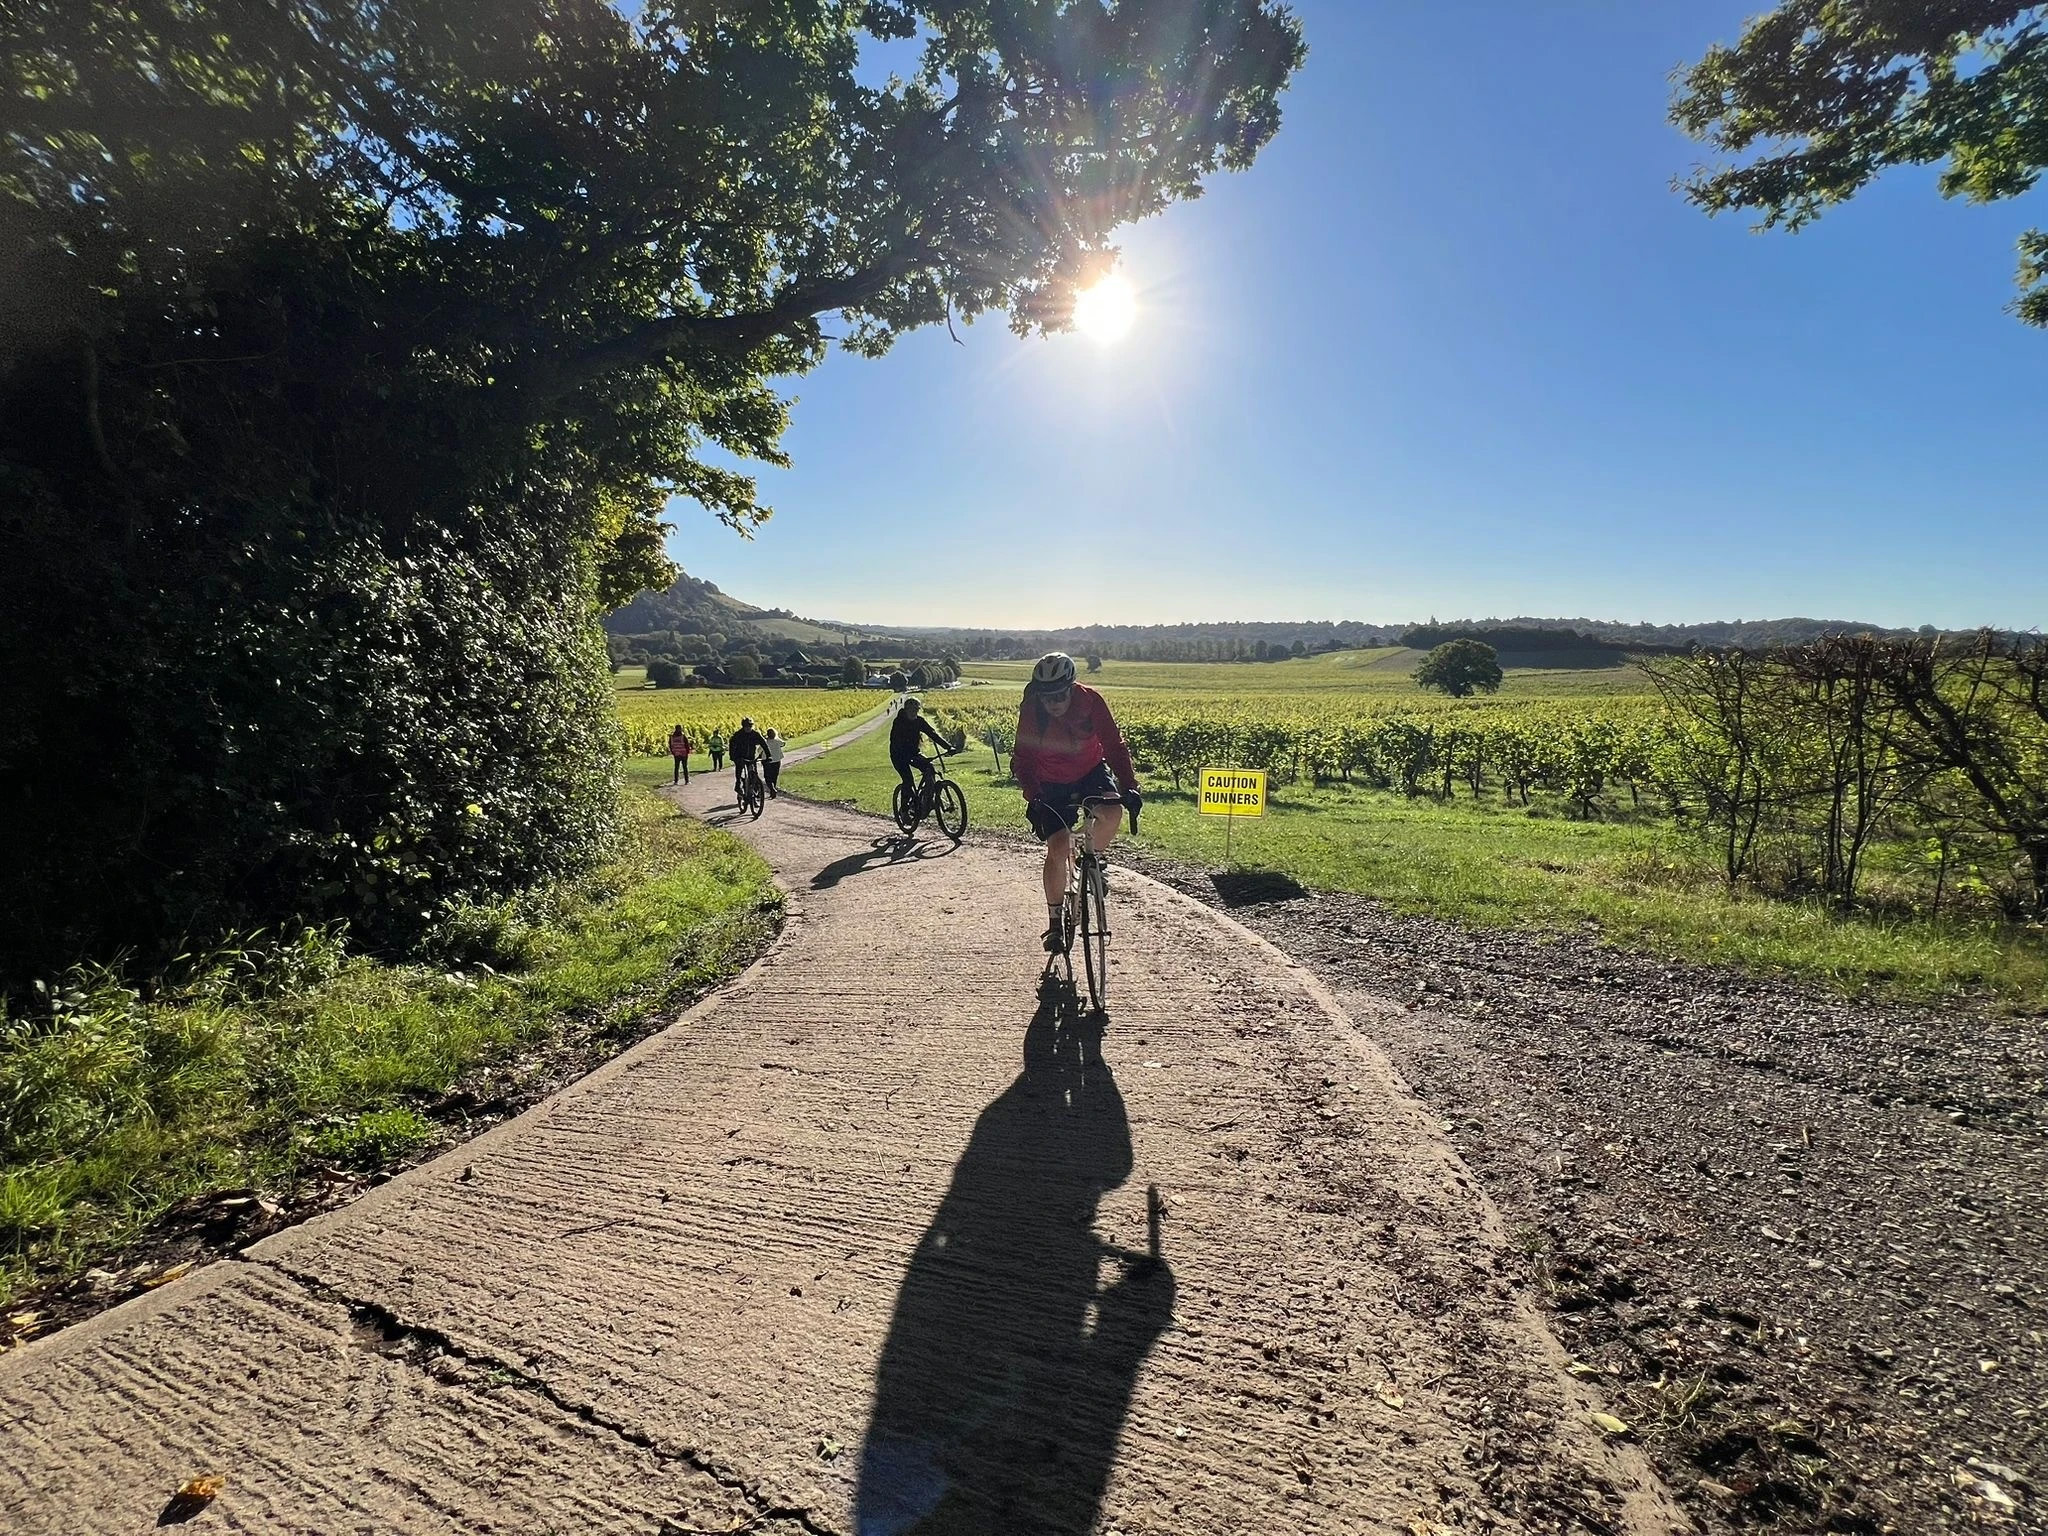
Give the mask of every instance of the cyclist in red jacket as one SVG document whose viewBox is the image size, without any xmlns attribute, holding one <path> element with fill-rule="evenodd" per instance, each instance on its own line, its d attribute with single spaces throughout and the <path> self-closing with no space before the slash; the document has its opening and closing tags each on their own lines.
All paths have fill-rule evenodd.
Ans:
<svg viewBox="0 0 2048 1536">
<path fill-rule="evenodd" d="M 1099 692 L 1077 682 L 1073 658 L 1058 652 L 1041 657 L 1025 690 L 1012 755 L 1014 776 L 1023 792 L 1032 829 L 1047 846 L 1043 877 L 1049 922 L 1043 942 L 1048 953 L 1059 949 L 1071 840 L 1086 798 L 1114 797 L 1122 803 L 1091 807 L 1088 836 L 1098 855 L 1116 839 L 1123 807 L 1131 810 L 1134 829 L 1142 801 L 1130 756 L 1111 711 Z"/>
</svg>

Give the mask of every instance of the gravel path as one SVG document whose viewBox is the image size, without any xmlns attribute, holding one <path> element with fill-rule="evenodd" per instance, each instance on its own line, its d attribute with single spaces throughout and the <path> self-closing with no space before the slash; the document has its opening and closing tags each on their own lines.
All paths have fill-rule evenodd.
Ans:
<svg viewBox="0 0 2048 1536">
<path fill-rule="evenodd" d="M 2048 1024 L 1975 1012 L 1863 1006 L 1781 983 L 1613 952 L 1589 940 L 1477 931 L 1397 915 L 1361 897 L 1305 892 L 1270 877 L 1221 876 L 1137 855 L 1143 868 L 1233 915 L 1310 965 L 1436 1113 L 1520 1240 L 1523 1278 L 1579 1360 L 1598 1369 L 1618 1413 L 1637 1425 L 1667 1481 L 1707 1530 L 1846 1531 L 2048 1530 Z"/>
<path fill-rule="evenodd" d="M 227 1477 L 204 1522 L 249 1531 L 1044 1532 L 1674 1532 L 1686 1524 L 1635 1449 L 1592 1428 L 1596 1401 L 1513 1281 L 1521 1263 L 1508 1231 L 1438 1127 L 1320 984 L 1271 947 L 1192 900 L 1128 874 L 1115 891 L 1122 932 L 1107 1030 L 1040 986 L 1034 859 L 1001 845 L 903 844 L 871 819 L 785 799 L 743 826 L 792 896 L 782 937 L 742 980 L 563 1094 L 358 1202 L 0 1360 L 0 1523 L 12 1532 L 152 1529 L 185 1478 Z M 681 793 L 685 805 L 718 821 L 730 778 L 711 774 Z"/>
</svg>

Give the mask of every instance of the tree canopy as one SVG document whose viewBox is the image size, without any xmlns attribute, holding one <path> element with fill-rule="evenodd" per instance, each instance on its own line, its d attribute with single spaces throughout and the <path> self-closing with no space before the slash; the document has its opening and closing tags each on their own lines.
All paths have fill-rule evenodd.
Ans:
<svg viewBox="0 0 2048 1536">
<path fill-rule="evenodd" d="M 1023 332 L 1067 324 L 1075 288 L 1114 258 L 1113 232 L 1251 161 L 1279 126 L 1278 96 L 1304 55 L 1296 21 L 1276 0 L 1128 0 L 1116 6 L 1017 0 L 815 0 L 775 7 L 657 0 L 629 16 L 605 0 L 292 0 L 19 0 L 0 16 L 0 719 L 0 796 L 24 811 L 0 838 L 0 970 L 243 922 L 343 919 L 398 939 L 449 900 L 516 886 L 590 856 L 609 813 L 599 609 L 669 579 L 658 509 L 680 492 L 744 533 L 766 515 L 738 461 L 782 462 L 786 379 L 817 364 L 829 340 L 875 355 L 908 329 L 1001 311 Z"/>
<path fill-rule="evenodd" d="M 1740 209 L 1759 212 L 1762 226 L 1797 229 L 1895 165 L 1940 165 L 1942 193 L 1983 203 L 2018 196 L 2034 187 L 2048 162 L 2048 7 L 2005 0 L 1788 0 L 1747 24 L 1736 45 L 1715 47 L 1682 75 L 1672 121 L 1725 156 L 1722 164 L 1702 168 L 1683 184 L 1689 199 L 1711 213 Z M 2048 326 L 2048 230 L 2023 234 L 2015 313 L 2030 324 Z"/>
<path fill-rule="evenodd" d="M 1431 650 L 1418 665 L 1413 675 L 1418 686 L 1439 691 L 1456 698 L 1468 697 L 1476 691 L 1496 692 L 1504 678 L 1494 647 L 1478 640 L 1465 638 L 1449 641 Z"/>
</svg>

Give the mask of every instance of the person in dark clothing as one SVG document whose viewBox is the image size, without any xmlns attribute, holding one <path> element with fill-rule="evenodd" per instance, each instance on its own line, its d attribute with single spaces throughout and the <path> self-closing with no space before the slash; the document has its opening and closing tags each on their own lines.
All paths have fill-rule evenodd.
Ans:
<svg viewBox="0 0 2048 1536">
<path fill-rule="evenodd" d="M 906 697 L 891 725 L 889 747 L 891 761 L 907 791 L 913 787 L 912 768 L 916 767 L 926 785 L 931 782 L 934 759 L 919 752 L 921 739 L 927 737 L 943 751 L 951 751 L 951 745 L 923 718 L 920 699 Z"/>
<path fill-rule="evenodd" d="M 736 801 L 745 777 L 751 767 L 766 756 L 766 738 L 757 730 L 751 717 L 745 717 L 727 742 L 727 749 L 733 764 Z"/>
</svg>

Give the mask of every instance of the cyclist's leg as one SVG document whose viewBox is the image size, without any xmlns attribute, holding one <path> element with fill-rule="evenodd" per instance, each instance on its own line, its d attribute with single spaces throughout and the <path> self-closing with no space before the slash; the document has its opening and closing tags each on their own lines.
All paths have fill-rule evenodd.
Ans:
<svg viewBox="0 0 2048 1536">
<path fill-rule="evenodd" d="M 1042 790 L 1039 802 L 1031 807 L 1028 813 L 1034 830 L 1045 844 L 1046 852 L 1043 868 L 1043 891 L 1049 908 L 1058 908 L 1064 903 L 1073 851 L 1073 839 L 1079 819 L 1079 809 L 1066 786 L 1052 786 Z"/>
<path fill-rule="evenodd" d="M 1119 804 L 1089 806 L 1089 838 L 1092 849 L 1099 855 L 1106 851 L 1116 838 L 1121 825 L 1123 807 Z M 1080 793 L 1090 796 L 1114 795 L 1119 791 L 1114 777 L 1105 763 L 1091 773 L 1078 787 Z"/>
<path fill-rule="evenodd" d="M 1068 881 L 1068 869 L 1072 854 L 1072 832 L 1060 831 L 1045 839 L 1046 853 L 1043 868 L 1043 890 L 1048 907 L 1059 907 L 1064 900 Z"/>
</svg>

